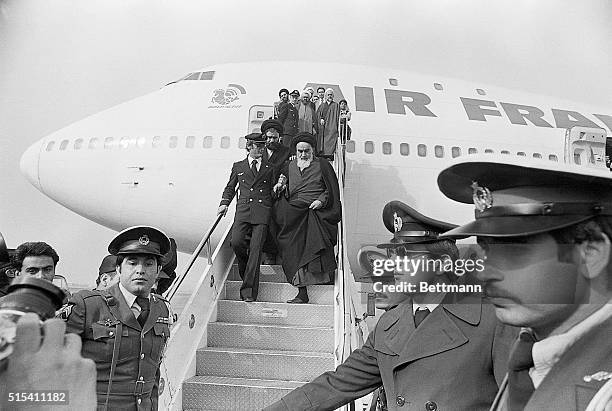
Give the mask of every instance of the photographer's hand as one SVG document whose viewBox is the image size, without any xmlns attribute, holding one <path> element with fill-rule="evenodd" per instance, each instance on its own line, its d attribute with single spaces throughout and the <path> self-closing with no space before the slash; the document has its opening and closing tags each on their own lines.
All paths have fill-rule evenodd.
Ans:
<svg viewBox="0 0 612 411">
<path fill-rule="evenodd" d="M 41 328 L 39 318 L 34 314 L 25 314 L 17 324 L 14 350 L 9 359 L 7 370 L 0 375 L 0 409 L 38 410 L 69 409 L 96 410 L 96 369 L 94 361 L 81 357 L 81 338 L 75 334 L 65 334 L 66 325 L 61 319 L 49 319 L 43 323 L 44 338 L 41 343 Z M 50 392 L 67 392 L 68 404 L 59 405 L 48 402 L 9 402 L 9 393 L 28 393 L 43 390 Z"/>
</svg>

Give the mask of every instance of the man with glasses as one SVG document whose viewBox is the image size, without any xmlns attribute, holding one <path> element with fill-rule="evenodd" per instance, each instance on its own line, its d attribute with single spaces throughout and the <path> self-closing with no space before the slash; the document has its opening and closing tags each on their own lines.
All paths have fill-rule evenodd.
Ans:
<svg viewBox="0 0 612 411">
<path fill-rule="evenodd" d="M 247 141 L 246 148 L 248 154 L 245 159 L 234 163 L 218 209 L 218 215 L 225 215 L 238 187 L 238 195 L 234 220 L 231 235 L 231 244 L 238 262 L 239 273 L 243 281 L 240 291 L 241 300 L 248 302 L 256 301 L 258 292 L 262 249 L 266 235 L 272 207 L 272 187 L 276 176 L 275 169 L 262 158 L 265 148 L 266 139 L 259 133 L 253 133 L 245 136 Z"/>
<path fill-rule="evenodd" d="M 495 307 L 496 316 L 504 323 L 523 328 L 510 356 L 507 384 L 500 393 L 493 409 L 513 411 L 520 410 L 612 410 L 612 289 L 611 248 L 612 228 L 612 176 L 608 170 L 540 160 L 513 159 L 508 156 L 494 157 L 487 155 L 461 159 L 441 172 L 438 178 L 439 189 L 449 198 L 464 203 L 473 203 L 475 207 L 475 220 L 444 234 L 445 237 L 476 236 L 486 255 L 485 269 L 477 275 L 484 283 L 485 294 Z"/>
<path fill-rule="evenodd" d="M 496 320 L 492 305 L 483 304 L 480 293 L 423 292 L 418 285 L 415 292 L 408 292 L 408 299 L 401 302 L 382 316 L 363 347 L 352 352 L 348 359 L 334 371 L 326 372 L 309 383 L 291 392 L 265 410 L 331 410 L 367 394 L 382 385 L 385 390 L 388 410 L 423 410 L 484 411 L 489 409 L 505 373 L 509 349 L 516 333 Z M 392 201 L 385 206 L 383 212 L 384 225 L 395 235 L 390 242 L 378 246 L 388 250 L 389 262 L 405 256 L 409 260 L 453 262 L 458 261 L 458 251 L 454 241 L 440 238 L 441 233 L 455 226 L 423 215 L 402 202 Z M 393 269 L 394 284 L 380 284 L 385 275 L 373 277 L 375 291 L 384 285 L 419 284 L 468 284 L 464 277 L 459 278 L 453 271 L 445 271 L 437 264 L 410 270 Z"/>
</svg>

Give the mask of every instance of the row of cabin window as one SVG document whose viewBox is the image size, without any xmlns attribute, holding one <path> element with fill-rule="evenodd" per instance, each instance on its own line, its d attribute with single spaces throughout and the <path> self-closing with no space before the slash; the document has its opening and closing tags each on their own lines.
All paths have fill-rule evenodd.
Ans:
<svg viewBox="0 0 612 411">
<path fill-rule="evenodd" d="M 116 139 L 112 137 L 98 138 L 89 138 L 87 144 L 87 148 L 92 150 L 100 148 L 109 149 L 117 147 L 122 148 L 128 148 L 133 147 L 144 148 L 147 144 L 147 139 L 144 137 L 134 138 L 124 137 L 120 139 Z M 163 136 L 154 136 L 150 143 L 152 148 L 158 148 L 164 145 Z M 206 136 L 202 138 L 201 148 L 212 148 L 213 144 L 213 136 Z M 196 136 L 187 136 L 185 139 L 185 148 L 193 149 L 196 145 Z M 72 148 L 75 150 L 85 149 L 85 139 L 79 138 L 73 141 Z M 169 136 L 167 144 L 169 148 L 177 148 L 179 144 L 179 137 L 175 136 Z M 230 148 L 230 136 L 224 136 L 220 138 L 220 147 L 224 149 Z M 68 148 L 70 141 L 66 139 L 59 142 L 59 150 L 63 151 Z M 46 151 L 52 151 L 57 143 L 54 141 L 47 142 Z M 244 137 L 239 137 L 238 142 L 239 148 L 246 148 L 246 143 Z"/>
<path fill-rule="evenodd" d="M 435 158 L 445 158 L 445 147 L 441 145 L 435 145 L 433 148 Z M 427 157 L 428 146 L 424 144 L 417 144 L 417 155 L 420 157 Z M 373 154 L 375 150 L 375 145 L 373 141 L 364 141 L 364 151 L 368 154 Z M 382 142 L 382 153 L 385 155 L 391 155 L 393 151 L 391 142 Z M 410 145 L 407 143 L 400 143 L 399 150 L 401 155 L 406 156 L 410 156 Z M 454 158 L 462 155 L 462 147 L 453 146 L 451 149 L 451 157 Z M 355 152 L 355 141 L 351 140 L 347 142 L 346 148 L 347 152 L 351 153 Z M 467 154 L 477 154 L 479 149 L 471 147 L 467 149 Z M 554 154 L 549 154 L 548 159 L 552 161 L 558 161 L 558 157 Z M 542 158 L 542 153 L 532 153 L 533 158 Z M 485 149 L 484 154 L 493 154 L 495 150 L 491 149 Z M 528 156 L 525 152 L 520 151 L 515 154 L 518 156 Z M 510 151 L 506 150 L 501 150 L 500 153 L 502 154 L 511 155 Z"/>
</svg>

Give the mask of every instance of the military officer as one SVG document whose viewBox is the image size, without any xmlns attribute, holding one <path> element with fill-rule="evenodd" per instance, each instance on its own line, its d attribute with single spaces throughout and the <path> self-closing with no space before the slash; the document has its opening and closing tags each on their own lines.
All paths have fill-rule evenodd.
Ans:
<svg viewBox="0 0 612 411">
<path fill-rule="evenodd" d="M 274 168 L 261 158 L 265 149 L 265 138 L 259 133 L 253 133 L 246 136 L 247 143 L 246 147 L 248 154 L 246 158 L 233 164 L 229 180 L 224 190 L 218 211 L 218 215 L 225 215 L 229 204 L 233 198 L 238 185 L 238 196 L 235 215 L 231 235 L 231 244 L 238 261 L 239 273 L 243 281 L 240 290 L 241 299 L 247 302 L 256 301 L 258 292 L 262 249 L 267 234 L 272 204 L 272 188 L 276 175 Z"/>
<path fill-rule="evenodd" d="M 485 270 L 478 275 L 485 283 L 485 295 L 494 304 L 497 317 L 504 323 L 524 327 L 511 352 L 507 381 L 492 410 L 612 410 L 612 304 L 612 275 L 610 261 L 612 230 L 612 174 L 606 169 L 599 170 L 589 167 L 533 160 L 526 162 L 524 158 L 471 156 L 457 162 L 441 172 L 437 183 L 444 194 L 455 201 L 475 204 L 475 220 L 445 233 L 447 237 L 474 235 L 487 254 Z"/>
<path fill-rule="evenodd" d="M 168 252 L 170 245 L 168 237 L 158 229 L 146 226 L 135 226 L 120 232 L 111 242 L 108 248 L 109 254 L 117 256 L 116 268 L 120 281 L 106 290 L 100 291 L 83 290 L 73 295 L 66 306 L 61 310 L 59 316 L 67 321 L 66 331 L 82 336 L 82 356 L 95 360 L 97 371 L 97 393 L 98 409 L 145 410 L 157 410 L 161 359 L 169 334 L 170 317 L 168 305 L 160 296 L 149 293 L 162 267 L 161 257 Z"/>
<path fill-rule="evenodd" d="M 464 411 L 487 410 L 493 401 L 506 369 L 508 353 L 515 334 L 496 320 L 492 306 L 482 303 L 480 294 L 423 293 L 416 291 L 396 307 L 384 313 L 362 348 L 353 351 L 347 360 L 334 371 L 324 373 L 309 383 L 291 392 L 265 410 L 331 410 L 369 393 L 380 385 L 384 386 L 388 410 L 443 410 Z M 453 241 L 439 239 L 439 234 L 455 226 L 424 216 L 402 202 L 394 201 L 384 206 L 383 215 L 385 226 L 395 234 L 391 242 L 379 246 L 389 250 L 389 257 L 405 256 L 409 259 L 458 259 L 458 251 Z M 445 273 L 438 266 L 430 271 L 423 269 L 401 273 L 396 269 L 396 285 L 403 281 L 425 281 L 429 284 L 459 281 L 453 273 Z"/>
</svg>

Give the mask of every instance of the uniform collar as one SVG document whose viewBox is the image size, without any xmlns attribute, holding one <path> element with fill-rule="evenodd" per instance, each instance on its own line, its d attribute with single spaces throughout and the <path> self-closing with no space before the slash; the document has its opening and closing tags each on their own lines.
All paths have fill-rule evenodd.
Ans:
<svg viewBox="0 0 612 411">
<path fill-rule="evenodd" d="M 254 160 L 256 161 L 258 166 L 260 165 L 262 161 L 262 157 L 260 157 L 257 159 L 252 158 L 249 154 L 247 157 L 247 162 L 248 160 L 249 165 L 253 163 L 251 162 Z"/>
<path fill-rule="evenodd" d="M 137 296 L 128 291 L 119 281 L 119 289 L 128 305 L 128 307 L 132 307 L 137 297 Z M 148 298 L 150 301 L 150 294 Z"/>
</svg>

